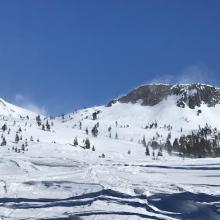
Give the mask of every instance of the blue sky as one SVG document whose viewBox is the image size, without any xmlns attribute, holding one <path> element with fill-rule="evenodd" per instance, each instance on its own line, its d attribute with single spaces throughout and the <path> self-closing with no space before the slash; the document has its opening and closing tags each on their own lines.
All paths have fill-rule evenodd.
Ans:
<svg viewBox="0 0 220 220">
<path fill-rule="evenodd" d="M 150 82 L 193 82 L 198 81 L 216 85 L 220 85 L 220 12 L 220 1 L 216 0 L 209 1 L 199 0 L 112 0 L 23 0 L 0 0 L 0 96 L 9 101 L 34 109 L 46 111 L 50 114 L 58 114 L 71 111 L 78 108 L 104 104 L 113 98 L 143 83 Z"/>
</svg>

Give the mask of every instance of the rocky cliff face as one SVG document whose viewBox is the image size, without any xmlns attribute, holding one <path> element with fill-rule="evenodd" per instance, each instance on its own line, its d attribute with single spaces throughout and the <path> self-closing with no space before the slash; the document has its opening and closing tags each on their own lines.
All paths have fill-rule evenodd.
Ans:
<svg viewBox="0 0 220 220">
<path fill-rule="evenodd" d="M 197 106 L 199 107 L 202 103 L 206 104 L 210 107 L 214 106 L 220 102 L 220 89 L 209 85 L 201 84 L 179 84 L 175 85 L 167 84 L 150 84 L 148 85 L 144 85 L 137 88 L 133 90 L 126 95 L 122 96 L 117 99 L 113 100 L 106 105 L 109 107 L 118 101 L 118 102 L 123 103 L 140 103 L 144 106 L 153 106 L 159 103 L 163 100 L 170 96 L 177 96 L 177 106 L 183 108 L 187 105 L 191 110 Z"/>
</svg>

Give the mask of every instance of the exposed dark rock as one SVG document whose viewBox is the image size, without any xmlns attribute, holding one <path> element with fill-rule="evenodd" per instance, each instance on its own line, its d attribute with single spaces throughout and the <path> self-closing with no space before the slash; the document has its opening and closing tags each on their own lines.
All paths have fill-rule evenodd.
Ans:
<svg viewBox="0 0 220 220">
<path fill-rule="evenodd" d="M 167 84 L 150 84 L 148 85 L 144 85 L 137 88 L 133 90 L 126 95 L 114 100 L 110 101 L 107 105 L 109 107 L 116 103 L 117 101 L 121 103 L 135 103 L 140 102 L 144 106 L 153 106 L 159 103 L 165 99 L 169 96 L 174 95 L 178 97 L 176 105 L 183 108 L 187 105 L 192 109 L 199 106 L 203 103 L 207 104 L 210 107 L 214 106 L 220 102 L 220 89 L 209 85 L 201 84 L 179 84 L 175 85 Z"/>
</svg>

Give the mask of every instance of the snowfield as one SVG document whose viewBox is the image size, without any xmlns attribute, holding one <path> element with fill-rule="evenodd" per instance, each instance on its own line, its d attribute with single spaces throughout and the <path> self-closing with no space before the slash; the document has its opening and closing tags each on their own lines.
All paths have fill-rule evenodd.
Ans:
<svg viewBox="0 0 220 220">
<path fill-rule="evenodd" d="M 175 97 L 171 97 L 152 107 L 144 107 L 139 104 L 123 104 L 117 103 L 110 107 L 101 106 L 82 110 L 52 119 L 41 116 L 42 123 L 46 123 L 47 119 L 52 125 L 50 131 L 44 131 L 36 122 L 36 114 L 0 100 L 0 118 L 1 124 L 7 123 L 7 131 L 1 131 L 7 142 L 7 146 L 0 146 L 0 219 L 20 220 L 25 219 L 41 220 L 52 219 L 83 219 L 87 220 L 112 219 L 132 220 L 141 219 L 172 220 L 177 219 L 194 220 L 220 220 L 220 158 L 202 158 L 198 159 L 186 158 L 181 158 L 176 155 L 169 156 L 166 152 L 155 161 L 152 156 L 152 151 L 150 147 L 150 156 L 145 156 L 145 149 L 140 142 L 144 134 L 148 142 L 156 132 L 162 135 L 161 140 L 165 140 L 169 132 L 163 124 L 171 124 L 173 128 L 171 140 L 181 135 L 181 127 L 186 134 L 208 123 L 220 130 L 220 105 L 211 108 L 204 105 L 194 109 L 175 107 Z M 97 137 L 92 137 L 91 130 L 96 123 L 99 123 L 99 132 Z M 158 129 L 144 129 L 146 124 L 158 121 Z M 91 145 L 91 149 L 83 149 L 85 138 L 89 138 Z M 15 143 L 15 136 L 17 132 L 22 139 Z M 99 111 L 97 119 L 93 120 L 94 111 Z M 23 151 L 21 148 L 27 138 L 27 145 Z M 78 145 L 74 146 L 73 141 L 77 137 Z M 197 113 L 199 108 L 202 112 L 198 117 Z M 111 138 L 108 130 L 111 126 Z M 96 151 L 91 151 L 93 145 Z M 86 135 L 85 129 L 89 129 Z"/>
</svg>

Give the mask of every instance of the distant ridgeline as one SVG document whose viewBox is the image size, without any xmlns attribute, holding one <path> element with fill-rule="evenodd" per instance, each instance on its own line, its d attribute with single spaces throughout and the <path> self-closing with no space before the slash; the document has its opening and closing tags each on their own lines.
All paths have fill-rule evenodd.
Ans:
<svg viewBox="0 0 220 220">
<path fill-rule="evenodd" d="M 220 103 L 220 89 L 209 85 L 201 84 L 179 84 L 175 85 L 165 84 L 152 84 L 148 85 L 144 85 L 137 88 L 133 90 L 126 95 L 120 97 L 111 101 L 107 105 L 109 108 L 113 104 L 117 102 L 117 101 L 121 103 L 140 103 L 144 106 L 153 106 L 159 103 L 168 97 L 174 95 L 179 97 L 177 101 L 176 105 L 183 108 L 187 105 L 191 109 L 198 107 L 203 103 L 204 103 L 211 107 L 216 105 L 216 104 Z"/>
</svg>

